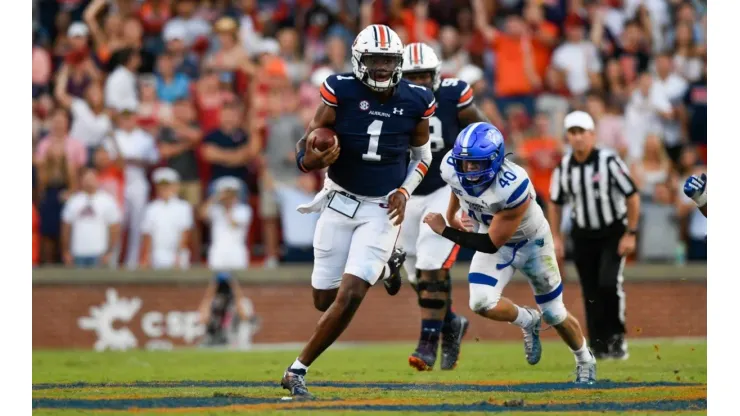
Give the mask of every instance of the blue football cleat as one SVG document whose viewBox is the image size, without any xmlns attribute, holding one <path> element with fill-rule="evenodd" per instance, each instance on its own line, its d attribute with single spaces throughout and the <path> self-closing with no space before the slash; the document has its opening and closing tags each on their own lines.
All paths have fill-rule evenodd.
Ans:
<svg viewBox="0 0 740 416">
<path fill-rule="evenodd" d="M 576 371 L 576 377 L 575 384 L 594 384 L 596 381 L 596 361 L 592 360 L 591 362 L 577 364 Z"/>
<path fill-rule="evenodd" d="M 525 356 L 529 365 L 535 365 L 540 361 L 542 352 L 542 347 L 539 334 L 541 329 L 542 317 L 540 312 L 532 308 L 524 307 L 533 317 L 533 321 L 527 328 L 523 328 Z"/>
</svg>

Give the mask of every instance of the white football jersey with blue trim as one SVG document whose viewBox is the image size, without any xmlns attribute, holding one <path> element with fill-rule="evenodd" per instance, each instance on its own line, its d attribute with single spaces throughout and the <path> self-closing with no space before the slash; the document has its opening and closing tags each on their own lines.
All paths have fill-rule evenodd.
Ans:
<svg viewBox="0 0 740 416">
<path fill-rule="evenodd" d="M 536 193 L 525 170 L 517 164 L 505 159 L 501 169 L 487 190 L 477 197 L 468 194 L 464 189 L 452 165 L 447 162 L 451 155 L 451 150 L 443 159 L 441 166 L 441 176 L 451 187 L 453 191 L 460 201 L 461 207 L 468 215 L 484 227 L 478 227 L 479 232 L 487 232 L 494 215 L 503 210 L 515 208 L 529 200 L 531 202 L 518 228 L 512 237 L 511 242 L 534 238 L 542 227 L 548 225 L 545 216 L 541 208 L 535 201 Z"/>
</svg>

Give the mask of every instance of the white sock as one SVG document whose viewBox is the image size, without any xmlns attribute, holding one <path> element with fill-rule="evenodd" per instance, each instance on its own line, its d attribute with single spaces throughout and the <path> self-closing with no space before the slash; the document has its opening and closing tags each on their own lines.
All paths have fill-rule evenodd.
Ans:
<svg viewBox="0 0 740 416">
<path fill-rule="evenodd" d="M 572 351 L 576 359 L 576 363 L 585 363 L 590 362 L 594 360 L 594 358 L 588 348 L 587 342 L 586 342 L 585 337 L 582 342 L 582 346 L 580 349 Z"/>
<path fill-rule="evenodd" d="M 303 370 L 307 372 L 308 368 L 308 366 L 306 366 L 300 362 L 298 357 L 290 367 L 292 369 Z"/>
<path fill-rule="evenodd" d="M 524 308 L 514 305 L 517 309 L 518 313 L 517 318 L 511 323 L 521 328 L 525 328 L 531 325 L 533 318 L 532 314 Z"/>
</svg>

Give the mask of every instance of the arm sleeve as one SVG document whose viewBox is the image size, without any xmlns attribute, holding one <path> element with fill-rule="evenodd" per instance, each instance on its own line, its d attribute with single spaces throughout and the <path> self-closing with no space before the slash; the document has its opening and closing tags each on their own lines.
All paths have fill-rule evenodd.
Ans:
<svg viewBox="0 0 740 416">
<path fill-rule="evenodd" d="M 422 146 L 416 147 L 411 147 L 411 159 L 407 173 L 407 175 L 401 187 L 408 192 L 407 197 L 410 196 L 422 181 L 428 170 L 432 160 L 431 142 L 427 141 L 427 143 Z"/>
<path fill-rule="evenodd" d="M 490 236 L 486 233 L 465 232 L 447 226 L 443 231 L 442 236 L 454 242 L 462 247 L 474 250 L 480 252 L 492 254 L 497 252 L 498 248 L 492 243 Z"/>
</svg>

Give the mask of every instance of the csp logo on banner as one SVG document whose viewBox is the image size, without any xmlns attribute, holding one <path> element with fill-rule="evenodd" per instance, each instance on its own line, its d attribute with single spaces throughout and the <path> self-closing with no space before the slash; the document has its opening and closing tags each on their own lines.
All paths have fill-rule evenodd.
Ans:
<svg viewBox="0 0 740 416">
<path fill-rule="evenodd" d="M 117 321 L 128 323 L 140 309 L 142 303 L 141 299 L 136 297 L 129 299 L 119 298 L 115 289 L 110 288 L 106 292 L 106 300 L 101 306 L 92 306 L 90 309 L 90 316 L 78 318 L 78 323 L 81 329 L 95 331 L 98 339 L 94 345 L 95 351 L 114 350 L 125 350 L 137 347 L 137 340 L 133 333 L 126 327 L 114 328 L 113 324 Z"/>
<path fill-rule="evenodd" d="M 121 351 L 139 347 L 139 340 L 130 327 L 136 316 L 141 310 L 143 302 L 139 297 L 126 298 L 120 297 L 115 289 L 109 288 L 106 292 L 106 300 L 100 305 L 90 307 L 89 316 L 78 318 L 78 324 L 81 329 L 95 332 L 97 337 L 94 347 L 96 351 L 114 350 Z M 171 311 L 167 312 L 149 311 L 141 314 L 139 332 L 146 336 L 144 347 L 148 349 L 172 349 L 174 340 L 180 340 L 187 345 L 191 345 L 205 334 L 205 327 L 200 321 L 198 311 Z M 239 322 L 230 334 L 231 346 L 241 349 L 251 349 L 253 335 L 259 330 L 259 320 L 251 320 L 246 322 Z M 254 307 L 247 297 L 240 299 L 249 315 L 253 317 Z"/>
</svg>

